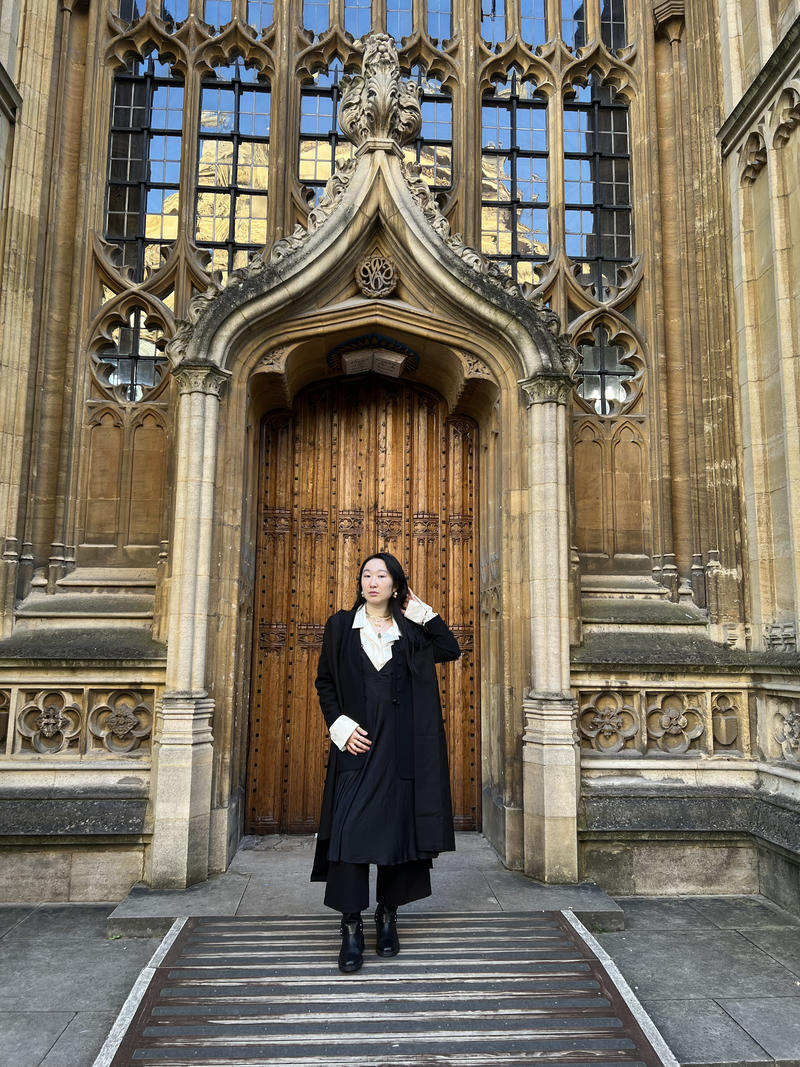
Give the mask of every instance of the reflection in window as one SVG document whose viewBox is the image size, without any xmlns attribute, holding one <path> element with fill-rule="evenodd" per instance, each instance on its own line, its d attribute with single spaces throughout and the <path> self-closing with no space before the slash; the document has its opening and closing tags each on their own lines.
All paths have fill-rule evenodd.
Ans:
<svg viewBox="0 0 800 1067">
<path fill-rule="evenodd" d="M 483 97 L 482 114 L 483 143 L 482 154 L 482 204 L 481 247 L 483 252 L 502 266 L 519 282 L 537 283 L 537 265 L 547 258 L 549 246 L 546 108 L 533 83 L 519 79 L 513 70 L 507 82 L 498 84 Z"/>
<path fill-rule="evenodd" d="M 490 47 L 495 47 L 506 40 L 505 14 L 505 0 L 481 0 L 481 35 L 483 39 Z"/>
<path fill-rule="evenodd" d="M 129 24 L 140 18 L 144 11 L 146 0 L 119 0 L 117 11 L 120 19 Z"/>
<path fill-rule="evenodd" d="M 245 264 L 249 253 L 266 245 L 268 171 L 269 167 L 270 89 L 258 80 L 257 74 L 239 59 L 229 66 L 216 68 L 216 77 L 204 81 L 202 85 L 196 211 L 196 244 L 211 250 L 212 268 L 225 272 Z"/>
<path fill-rule="evenodd" d="M 327 31 L 330 23 L 329 6 L 328 0 L 303 0 L 303 27 L 313 32 L 315 39 Z"/>
<path fill-rule="evenodd" d="M 146 313 L 138 308 L 129 315 L 127 324 L 116 327 L 112 332 L 112 341 L 98 352 L 97 360 L 101 367 L 101 376 L 123 401 L 137 402 L 160 383 L 166 372 L 167 358 L 156 346 L 163 332 L 158 328 L 146 324 Z"/>
<path fill-rule="evenodd" d="M 595 332 L 595 342 L 591 345 L 584 345 L 580 347 L 581 359 L 577 372 L 578 380 L 577 394 L 594 407 L 597 414 L 608 415 L 617 412 L 628 397 L 624 382 L 633 377 L 634 370 L 622 362 L 625 353 L 623 347 L 609 343 L 607 329 L 601 325 Z"/>
<path fill-rule="evenodd" d="M 274 21 L 273 0 L 248 0 L 247 7 L 247 23 L 257 31 L 267 29 Z"/>
<path fill-rule="evenodd" d="M 188 17 L 189 11 L 189 0 L 162 0 L 161 11 L 161 17 L 168 25 L 172 29 L 176 28 L 178 23 L 182 22 Z"/>
<path fill-rule="evenodd" d="M 617 267 L 631 262 L 632 256 L 631 178 L 627 104 L 610 88 L 592 77 L 588 87 L 576 87 L 572 99 L 566 99 L 564 106 L 565 241 L 567 255 L 581 265 L 578 277 L 582 284 L 594 285 L 598 299 L 603 299 L 609 287 L 617 285 Z"/>
<path fill-rule="evenodd" d="M 230 22 L 233 16 L 232 9 L 232 0 L 205 0 L 204 7 L 204 21 L 214 27 L 221 27 Z"/>
<path fill-rule="evenodd" d="M 419 163 L 421 167 L 421 176 L 434 191 L 443 191 L 452 187 L 452 99 L 449 93 L 443 90 L 441 80 L 426 75 L 420 66 L 411 69 L 411 78 L 416 81 L 421 90 L 422 125 L 419 136 L 413 144 L 406 146 L 404 152 L 406 160 Z"/>
<path fill-rule="evenodd" d="M 586 45 L 586 29 L 585 12 L 583 0 L 561 0 L 561 38 L 569 48 L 577 49 Z"/>
<path fill-rule="evenodd" d="M 182 125 L 184 94 L 183 83 L 172 77 L 169 67 L 152 54 L 146 60 L 133 60 L 127 73 L 116 75 L 113 90 L 105 223 L 105 238 L 123 248 L 123 263 L 129 266 L 136 281 L 142 281 L 147 269 L 159 269 L 162 247 L 177 239 Z"/>
<path fill-rule="evenodd" d="M 547 42 L 546 0 L 521 0 L 520 17 L 520 28 L 522 40 L 532 48 Z"/>
<path fill-rule="evenodd" d="M 354 38 L 359 39 L 369 33 L 371 28 L 371 0 L 345 0 L 345 30 L 351 34 Z"/>
<path fill-rule="evenodd" d="M 315 203 L 319 200 L 336 164 L 352 157 L 353 145 L 345 138 L 338 126 L 337 117 L 341 90 L 340 83 L 343 71 L 341 61 L 337 59 L 332 62 L 327 69 L 315 73 L 312 81 L 303 85 L 301 89 L 301 108 L 298 176 L 302 184 L 313 189 Z"/>
<path fill-rule="evenodd" d="M 387 31 L 393 38 L 398 45 L 403 37 L 410 37 L 413 31 L 412 16 L 412 0 L 387 0 Z"/>
<path fill-rule="evenodd" d="M 452 32 L 451 0 L 428 0 L 427 6 L 428 26 L 428 34 L 434 42 L 441 42 L 449 39 Z"/>
<path fill-rule="evenodd" d="M 602 0 L 601 15 L 601 36 L 604 43 L 609 50 L 613 51 L 623 48 L 628 43 L 626 21 L 625 0 Z"/>
</svg>

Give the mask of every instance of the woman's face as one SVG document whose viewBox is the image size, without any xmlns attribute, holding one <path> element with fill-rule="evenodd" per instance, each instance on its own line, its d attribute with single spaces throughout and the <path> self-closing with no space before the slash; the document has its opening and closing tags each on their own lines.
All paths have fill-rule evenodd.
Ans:
<svg viewBox="0 0 800 1067">
<path fill-rule="evenodd" d="M 371 614 L 385 614 L 389 601 L 396 586 L 383 561 L 379 557 L 367 561 L 363 569 L 361 579 L 361 590 L 367 606 Z"/>
</svg>

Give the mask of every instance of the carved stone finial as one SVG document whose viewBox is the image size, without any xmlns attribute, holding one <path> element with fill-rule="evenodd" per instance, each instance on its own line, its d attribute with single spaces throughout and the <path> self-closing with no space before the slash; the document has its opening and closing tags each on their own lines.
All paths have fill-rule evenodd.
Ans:
<svg viewBox="0 0 800 1067">
<path fill-rule="evenodd" d="M 411 81 L 401 81 L 398 57 L 394 40 L 387 34 L 372 34 L 365 39 L 362 74 L 343 82 L 344 88 L 339 110 L 339 123 L 344 133 L 353 144 L 365 150 L 405 145 L 414 139 L 420 131 L 422 121 L 418 87 Z"/>
</svg>

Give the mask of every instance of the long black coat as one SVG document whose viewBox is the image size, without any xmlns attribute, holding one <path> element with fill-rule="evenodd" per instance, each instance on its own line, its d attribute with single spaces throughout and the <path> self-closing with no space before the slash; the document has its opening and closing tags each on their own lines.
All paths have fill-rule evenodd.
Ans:
<svg viewBox="0 0 800 1067">
<path fill-rule="evenodd" d="M 420 854 L 432 854 L 455 850 L 447 752 L 435 663 L 458 659 L 461 653 L 457 642 L 441 618 L 436 616 L 422 627 L 406 619 L 401 625 L 401 637 L 393 644 L 394 684 L 393 703 L 398 712 L 408 723 L 408 729 L 399 730 L 398 773 L 401 778 L 413 779 L 416 843 Z M 316 683 L 322 713 L 329 728 L 342 713 L 359 722 L 364 722 L 364 700 L 360 630 L 353 628 L 355 610 L 338 612 L 329 618 L 325 629 Z M 325 881 L 327 876 L 328 853 L 337 773 L 341 770 L 356 770 L 364 767 L 364 756 L 341 751 L 332 743 L 325 782 L 312 881 Z"/>
</svg>

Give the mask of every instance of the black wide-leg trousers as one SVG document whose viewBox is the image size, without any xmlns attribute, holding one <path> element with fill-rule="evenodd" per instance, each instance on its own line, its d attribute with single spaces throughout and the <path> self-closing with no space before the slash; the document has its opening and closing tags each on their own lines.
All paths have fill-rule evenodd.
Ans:
<svg viewBox="0 0 800 1067">
<path fill-rule="evenodd" d="M 430 860 L 415 860 L 393 865 L 377 865 L 376 899 L 378 903 L 394 908 L 431 895 Z M 369 903 L 369 863 L 330 862 L 328 866 L 327 883 L 324 900 L 326 906 L 347 915 L 367 910 Z"/>
</svg>

